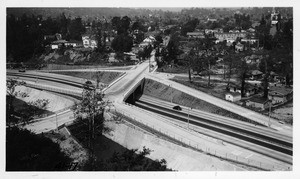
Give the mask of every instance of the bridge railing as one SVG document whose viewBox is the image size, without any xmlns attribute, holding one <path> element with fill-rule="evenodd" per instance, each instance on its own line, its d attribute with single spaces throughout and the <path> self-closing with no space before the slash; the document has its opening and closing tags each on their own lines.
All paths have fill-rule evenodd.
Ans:
<svg viewBox="0 0 300 179">
<path fill-rule="evenodd" d="M 50 87 L 41 85 L 34 84 L 28 83 L 26 83 L 25 86 L 34 88 L 43 90 L 55 92 L 59 93 L 73 96 L 80 97 L 82 96 L 82 93 L 78 92 L 68 91 L 70 90 L 65 90 L 57 88 Z"/>
<path fill-rule="evenodd" d="M 124 77 L 126 76 L 126 72 L 124 72 L 119 76 L 121 77 L 119 77 L 112 82 L 106 87 L 102 90 L 104 92 L 108 89 L 113 85 L 119 81 Z"/>
<path fill-rule="evenodd" d="M 266 163 L 249 158 L 254 154 L 250 154 L 247 156 L 240 156 L 240 153 L 236 152 L 229 153 L 223 150 L 206 145 L 205 142 L 201 142 L 193 140 L 187 137 L 170 130 L 162 128 L 161 126 L 156 126 L 146 122 L 138 119 L 133 115 L 129 113 L 122 110 L 116 110 L 116 112 L 125 116 L 126 116 L 140 125 L 140 126 L 145 127 L 153 131 L 159 135 L 171 139 L 171 140 L 184 146 L 200 152 L 208 155 L 214 157 L 231 162 L 254 168 L 258 170 L 273 170 L 278 171 L 282 170 L 287 171 L 293 170 L 289 167 L 284 165 L 277 164 L 279 165 L 273 165 L 269 163 Z M 133 105 L 123 102 L 127 105 L 135 109 L 148 114 L 156 118 L 151 112 L 144 110 Z M 196 129 L 191 125 L 189 125 L 189 128 L 184 128 L 181 130 L 186 130 L 191 133 L 195 133 Z M 211 137 L 201 134 L 197 133 L 202 139 L 212 139 Z M 224 145 L 223 141 L 215 139 L 216 144 Z"/>
<path fill-rule="evenodd" d="M 130 93 L 134 91 L 141 83 L 144 79 L 145 81 L 145 77 L 142 77 L 144 78 L 140 78 L 142 79 L 140 80 L 134 84 L 130 89 L 129 87 L 129 90 L 124 93 L 123 98 L 124 102 L 126 100 L 129 95 L 130 97 Z"/>
</svg>

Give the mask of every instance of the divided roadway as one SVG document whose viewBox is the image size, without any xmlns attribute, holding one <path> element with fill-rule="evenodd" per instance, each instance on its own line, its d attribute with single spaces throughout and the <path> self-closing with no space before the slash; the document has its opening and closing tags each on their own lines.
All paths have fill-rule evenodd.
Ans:
<svg viewBox="0 0 300 179">
<path fill-rule="evenodd" d="M 208 129 L 217 133 L 212 137 L 214 137 L 236 145 L 241 146 L 240 140 L 243 140 L 257 145 L 247 145 L 249 144 L 242 145 L 242 147 L 273 157 L 286 162 L 291 163 L 292 157 L 285 154 L 292 155 L 292 140 L 287 136 L 283 136 L 274 131 L 254 127 L 254 125 L 247 123 L 224 117 L 216 115 L 212 115 L 198 110 L 192 110 L 187 109 L 180 111 L 173 110 L 172 107 L 175 105 L 144 95 L 136 102 L 136 106 L 148 110 L 152 111 L 159 114 L 167 116 L 174 120 L 175 119 L 187 122 L 191 125 L 191 124 L 199 126 L 202 128 Z M 239 140 L 233 140 L 228 141 L 226 137 L 223 138 L 224 134 L 239 139 Z M 269 153 L 271 151 L 266 149 L 267 148 L 277 151 Z M 261 147 L 259 146 L 263 146 L 266 148 Z"/>
</svg>

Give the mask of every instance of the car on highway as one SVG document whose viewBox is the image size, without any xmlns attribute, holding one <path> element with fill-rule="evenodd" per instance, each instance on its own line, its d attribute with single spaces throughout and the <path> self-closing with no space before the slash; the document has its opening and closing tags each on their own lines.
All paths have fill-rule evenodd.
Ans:
<svg viewBox="0 0 300 179">
<path fill-rule="evenodd" d="M 183 109 L 178 105 L 176 106 L 174 106 L 173 109 L 176 110 L 181 111 Z"/>
<path fill-rule="evenodd" d="M 25 68 L 21 68 L 20 67 L 19 72 L 25 72 L 26 71 Z"/>
</svg>

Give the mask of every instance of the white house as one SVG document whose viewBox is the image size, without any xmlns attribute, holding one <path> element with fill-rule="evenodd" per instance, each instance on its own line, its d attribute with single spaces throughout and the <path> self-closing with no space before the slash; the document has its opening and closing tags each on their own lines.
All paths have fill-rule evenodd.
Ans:
<svg viewBox="0 0 300 179">
<path fill-rule="evenodd" d="M 241 94 L 237 92 L 229 92 L 225 94 L 225 99 L 228 101 L 235 102 L 241 100 Z"/>
<path fill-rule="evenodd" d="M 97 43 L 96 39 L 94 35 L 84 34 L 86 35 L 82 35 L 83 46 L 86 48 L 95 48 L 97 47 Z"/>
<path fill-rule="evenodd" d="M 237 42 L 239 43 L 235 45 L 235 50 L 238 51 L 243 51 L 244 47 L 244 45 L 239 42 Z"/>
<path fill-rule="evenodd" d="M 65 46 L 73 47 L 77 47 L 82 45 L 82 42 L 80 41 L 71 40 L 67 42 L 65 42 Z"/>
<path fill-rule="evenodd" d="M 53 41 L 51 44 L 51 49 L 58 49 L 59 48 L 67 42 L 66 40 L 56 40 L 58 41 Z"/>
<path fill-rule="evenodd" d="M 152 43 L 155 41 L 156 41 L 154 37 L 150 36 L 146 38 L 143 40 L 143 42 Z"/>
</svg>

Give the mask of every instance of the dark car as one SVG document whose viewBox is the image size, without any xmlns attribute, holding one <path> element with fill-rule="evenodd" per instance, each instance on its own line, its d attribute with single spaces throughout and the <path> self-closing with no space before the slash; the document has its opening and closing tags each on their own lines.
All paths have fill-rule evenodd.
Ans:
<svg viewBox="0 0 300 179">
<path fill-rule="evenodd" d="M 20 67 L 19 72 L 25 72 L 26 71 L 25 68 L 21 68 Z"/>
<path fill-rule="evenodd" d="M 180 111 L 183 109 L 181 107 L 177 105 L 178 106 L 174 106 L 173 109 Z"/>
</svg>

